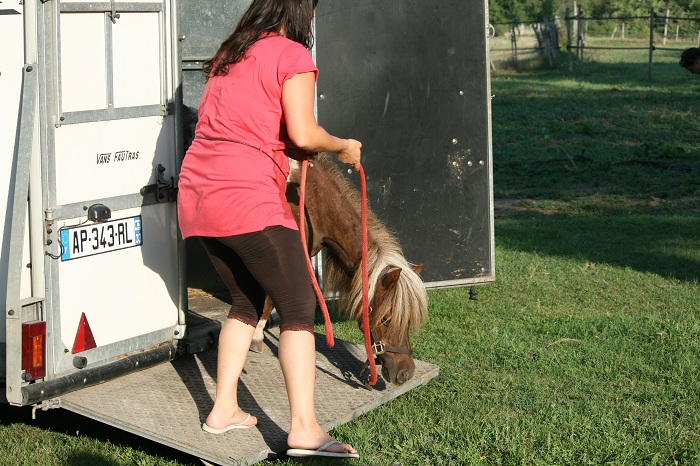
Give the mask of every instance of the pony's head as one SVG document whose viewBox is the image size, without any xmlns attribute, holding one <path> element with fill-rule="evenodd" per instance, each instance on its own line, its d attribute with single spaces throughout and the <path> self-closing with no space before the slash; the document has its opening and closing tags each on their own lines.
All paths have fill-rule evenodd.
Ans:
<svg viewBox="0 0 700 466">
<path fill-rule="evenodd" d="M 416 371 L 412 355 L 412 349 L 409 336 L 425 323 L 427 312 L 427 303 L 422 282 L 418 276 L 423 266 L 417 265 L 409 268 L 389 267 L 379 277 L 372 295 L 369 313 L 372 342 L 372 350 L 378 364 L 382 365 L 382 375 L 386 381 L 400 385 L 411 379 Z"/>
<path fill-rule="evenodd" d="M 369 249 L 368 260 L 369 323 L 372 340 L 373 355 L 367 355 L 376 358 L 376 362 L 382 366 L 382 375 L 387 382 L 401 385 L 413 377 L 415 370 L 410 339 L 427 321 L 427 297 L 424 285 L 419 275 L 422 266 L 410 264 L 404 257 L 394 237 L 384 229 L 373 230 L 372 243 Z M 358 269 L 352 278 L 346 297 L 346 308 L 361 327 L 363 314 L 362 289 L 362 274 Z"/>
</svg>

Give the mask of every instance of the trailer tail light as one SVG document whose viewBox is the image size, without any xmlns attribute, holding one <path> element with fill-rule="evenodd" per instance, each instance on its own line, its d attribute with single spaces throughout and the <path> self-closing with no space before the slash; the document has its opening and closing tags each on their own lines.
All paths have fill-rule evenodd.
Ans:
<svg viewBox="0 0 700 466">
<path fill-rule="evenodd" d="M 45 377 L 46 373 L 46 322 L 40 321 L 30 321 L 22 324 L 22 368 L 25 372 L 25 380 L 31 380 Z"/>
</svg>

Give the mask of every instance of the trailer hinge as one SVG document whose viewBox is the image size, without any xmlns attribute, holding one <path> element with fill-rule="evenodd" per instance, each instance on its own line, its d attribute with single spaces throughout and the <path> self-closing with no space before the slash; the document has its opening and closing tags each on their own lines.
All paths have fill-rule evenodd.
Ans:
<svg viewBox="0 0 700 466">
<path fill-rule="evenodd" d="M 35 420 L 36 418 L 36 412 L 39 408 L 43 411 L 47 411 L 51 409 L 61 408 L 61 402 L 60 398 L 53 398 L 51 399 L 42 401 L 41 403 L 34 404 L 32 407 L 32 419 Z"/>
<path fill-rule="evenodd" d="M 111 11 L 107 13 L 111 19 L 112 23 L 116 25 L 116 20 L 120 18 L 120 14 L 116 12 L 116 4 L 114 0 L 110 0 Z"/>
<path fill-rule="evenodd" d="M 186 325 L 176 325 L 173 333 L 174 339 L 184 339 L 186 335 Z"/>
<path fill-rule="evenodd" d="M 140 191 L 141 195 L 144 196 L 151 194 L 155 194 L 156 202 L 171 202 L 175 200 L 177 196 L 177 189 L 174 177 L 171 176 L 167 181 L 164 176 L 165 168 L 161 163 L 156 168 L 157 176 L 156 183 L 144 186 Z"/>
</svg>

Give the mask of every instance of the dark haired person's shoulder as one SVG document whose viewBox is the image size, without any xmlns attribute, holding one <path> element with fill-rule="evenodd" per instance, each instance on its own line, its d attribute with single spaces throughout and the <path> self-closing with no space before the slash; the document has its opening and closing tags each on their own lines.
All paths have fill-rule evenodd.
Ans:
<svg viewBox="0 0 700 466">
<path fill-rule="evenodd" d="M 311 52 L 299 43 L 279 35 L 271 36 L 258 41 L 251 50 L 252 55 L 263 57 L 268 60 L 276 60 L 280 63 L 292 63 L 311 59 Z"/>
<path fill-rule="evenodd" d="M 270 34 L 259 41 L 261 46 L 265 46 L 285 49 L 290 48 L 300 48 L 305 49 L 305 47 L 301 44 L 278 34 Z"/>
<path fill-rule="evenodd" d="M 310 53 L 308 49 L 303 45 L 295 41 L 282 36 L 278 36 L 275 41 L 274 46 L 282 50 L 282 54 L 289 54 Z"/>
</svg>

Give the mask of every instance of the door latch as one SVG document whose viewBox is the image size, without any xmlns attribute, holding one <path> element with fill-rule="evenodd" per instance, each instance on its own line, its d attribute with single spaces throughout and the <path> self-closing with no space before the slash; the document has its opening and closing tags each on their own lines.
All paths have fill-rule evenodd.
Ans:
<svg viewBox="0 0 700 466">
<path fill-rule="evenodd" d="M 165 202 L 171 202 L 175 200 L 177 196 L 177 189 L 174 177 L 171 176 L 167 181 L 164 176 L 165 168 L 161 163 L 156 168 L 156 183 L 145 186 L 141 188 L 140 192 L 142 196 L 146 197 L 147 195 L 154 194 L 156 202 L 160 203 Z"/>
</svg>

